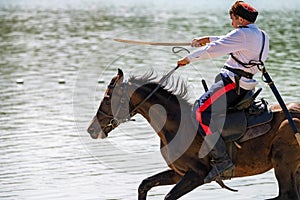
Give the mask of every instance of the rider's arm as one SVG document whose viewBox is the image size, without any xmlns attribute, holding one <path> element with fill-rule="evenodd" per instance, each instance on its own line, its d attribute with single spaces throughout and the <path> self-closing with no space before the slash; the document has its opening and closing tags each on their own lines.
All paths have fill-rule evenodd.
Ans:
<svg viewBox="0 0 300 200">
<path fill-rule="evenodd" d="M 223 36 L 203 36 L 205 37 L 201 37 L 195 38 L 193 39 L 191 45 L 193 47 L 197 47 L 204 46 L 209 43 L 217 40 L 221 38 Z"/>
<path fill-rule="evenodd" d="M 208 39 L 213 40 L 215 39 L 215 41 L 212 41 L 203 48 L 200 48 L 189 54 L 185 57 L 191 62 L 198 60 L 209 59 L 210 59 L 218 57 L 234 52 L 241 50 L 244 46 L 244 39 L 245 35 L 241 31 L 237 31 L 237 29 L 232 31 L 225 36 L 221 37 L 218 39 L 217 37 L 213 38 L 213 37 Z"/>
</svg>

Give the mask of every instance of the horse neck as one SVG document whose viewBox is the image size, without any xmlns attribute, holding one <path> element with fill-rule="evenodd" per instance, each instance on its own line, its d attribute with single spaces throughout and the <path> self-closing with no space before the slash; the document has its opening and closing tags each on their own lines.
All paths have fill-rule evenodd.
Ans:
<svg viewBox="0 0 300 200">
<path fill-rule="evenodd" d="M 179 102 L 175 102 L 172 94 L 169 94 L 169 96 L 165 96 L 161 94 L 159 89 L 155 92 L 145 101 L 143 100 L 146 98 L 152 93 L 153 89 L 149 88 L 150 87 L 144 86 L 138 87 L 138 85 L 132 84 L 129 90 L 130 94 L 130 101 L 133 106 L 138 106 L 136 113 L 141 114 L 149 123 L 155 131 L 158 134 L 162 141 L 166 143 L 174 137 L 176 133 L 176 129 L 178 129 L 178 124 L 180 124 L 180 107 Z"/>
<path fill-rule="evenodd" d="M 193 125 L 191 114 L 191 105 L 184 101 L 178 99 L 173 94 L 168 94 L 169 96 L 164 96 L 168 93 L 163 92 L 161 89 L 156 92 L 146 101 L 137 109 L 137 113 L 141 114 L 149 123 L 153 128 L 160 138 L 161 142 L 161 152 L 165 160 L 170 164 L 176 160 L 187 151 L 192 152 L 196 155 L 199 150 L 203 140 L 201 136 L 197 132 L 197 127 Z M 138 104 L 152 92 L 145 88 L 140 87 L 138 90 L 132 91 L 131 100 L 132 105 L 140 105 Z"/>
</svg>

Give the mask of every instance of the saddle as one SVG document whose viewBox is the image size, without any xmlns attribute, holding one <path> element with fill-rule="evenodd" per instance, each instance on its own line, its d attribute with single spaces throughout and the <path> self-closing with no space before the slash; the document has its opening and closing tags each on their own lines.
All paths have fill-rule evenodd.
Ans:
<svg viewBox="0 0 300 200">
<path fill-rule="evenodd" d="M 256 100 L 256 98 L 262 89 L 260 88 L 254 93 L 250 90 L 245 96 L 238 104 L 231 108 L 229 108 L 226 114 L 225 121 L 223 117 L 218 117 L 214 120 L 216 124 L 224 124 L 220 130 L 222 136 L 225 142 L 229 142 L 236 141 L 240 143 L 244 142 L 262 135 L 268 132 L 271 128 L 270 122 L 273 118 L 273 113 L 268 107 L 267 103 L 264 99 Z"/>
</svg>

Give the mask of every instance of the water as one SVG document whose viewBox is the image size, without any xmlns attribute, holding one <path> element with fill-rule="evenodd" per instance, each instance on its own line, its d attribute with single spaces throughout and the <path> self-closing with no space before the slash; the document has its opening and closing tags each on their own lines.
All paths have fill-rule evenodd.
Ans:
<svg viewBox="0 0 300 200">
<path fill-rule="evenodd" d="M 224 34 L 230 30 L 229 18 L 226 13 L 232 2 L 210 3 L 203 1 L 192 1 L 187 4 L 177 1 L 168 2 L 136 1 L 132 0 L 104 2 L 99 0 L 87 1 L 80 0 L 72 1 L 7 1 L 1 0 L 0 5 L 0 156 L 0 199 L 136 199 L 137 187 L 142 179 L 167 168 L 159 153 L 159 139 L 143 118 L 136 117 L 137 121 L 122 125 L 105 140 L 92 140 L 85 130 L 95 112 L 106 86 L 118 67 L 122 68 L 127 78 L 131 74 L 142 74 L 152 68 L 159 74 L 165 73 L 174 67 L 177 59 L 185 54 L 176 55 L 172 54 L 169 47 L 135 46 L 113 42 L 112 38 L 122 38 L 155 41 L 188 41 L 192 38 L 201 35 L 213 35 Z M 267 67 L 285 101 L 294 102 L 300 99 L 298 80 L 300 64 L 299 55 L 300 38 L 299 34 L 299 1 L 272 2 L 271 8 L 268 0 L 258 3 L 253 1 L 255 6 L 261 10 L 258 25 L 267 31 L 271 40 L 271 49 Z M 239 193 L 234 193 L 220 189 L 213 183 L 198 188 L 181 199 L 263 199 L 277 196 L 277 186 L 273 170 L 261 175 L 236 179 L 226 182 L 229 186 L 239 189 Z M 203 90 L 198 79 L 204 77 L 209 84 L 222 65 L 225 57 L 209 61 L 198 62 L 176 73 L 189 83 L 191 100 L 199 96 Z M 172 187 L 166 186 L 152 189 L 149 193 L 149 199 L 161 199 Z M 272 103 L 276 102 L 271 92 L 264 84 L 259 84 L 264 90 L 262 95 Z M 62 78 L 66 84 L 58 84 Z M 21 80 L 24 84 L 17 84 L 16 80 Z M 96 83 L 99 79 L 105 83 Z"/>
</svg>

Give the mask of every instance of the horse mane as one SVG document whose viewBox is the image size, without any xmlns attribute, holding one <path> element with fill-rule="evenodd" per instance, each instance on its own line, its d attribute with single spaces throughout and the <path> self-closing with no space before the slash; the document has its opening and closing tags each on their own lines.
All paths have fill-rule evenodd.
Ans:
<svg viewBox="0 0 300 200">
<path fill-rule="evenodd" d="M 128 82 L 131 82 L 142 86 L 143 85 L 153 85 L 153 89 L 159 85 L 160 89 L 157 91 L 159 92 L 166 96 L 173 96 L 177 97 L 178 100 L 182 102 L 187 102 L 185 103 L 189 104 L 190 97 L 189 96 L 187 83 L 181 77 L 175 78 L 174 75 L 169 76 L 161 85 L 158 80 L 157 82 L 158 77 L 154 70 L 152 70 L 140 76 L 130 75 Z"/>
</svg>

